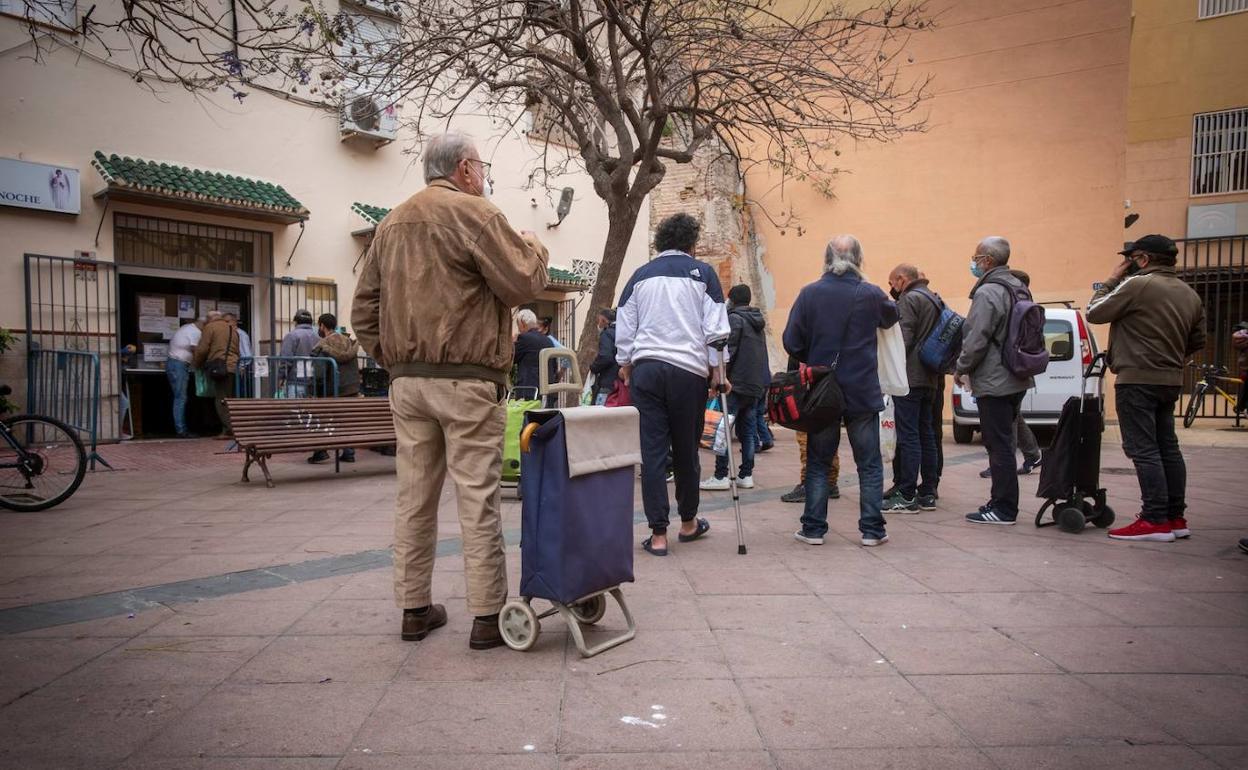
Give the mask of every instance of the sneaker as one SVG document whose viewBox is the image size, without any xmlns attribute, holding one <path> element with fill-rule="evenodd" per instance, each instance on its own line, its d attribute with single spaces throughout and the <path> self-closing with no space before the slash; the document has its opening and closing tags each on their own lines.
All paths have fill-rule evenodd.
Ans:
<svg viewBox="0 0 1248 770">
<path fill-rule="evenodd" d="M 804 503 L 805 499 L 805 488 L 803 484 L 797 484 L 792 491 L 781 496 L 781 501 L 787 503 Z"/>
<path fill-rule="evenodd" d="M 991 478 L 991 467 L 986 468 L 979 473 L 979 477 L 986 479 Z"/>
<path fill-rule="evenodd" d="M 1109 530 L 1108 534 L 1109 538 L 1117 540 L 1128 540 L 1162 542 L 1174 542 L 1176 538 L 1170 523 L 1156 524 L 1138 516 L 1135 521 L 1124 527 Z"/>
<path fill-rule="evenodd" d="M 842 496 L 838 485 L 834 484 L 829 487 L 829 499 L 838 499 Z"/>
<path fill-rule="evenodd" d="M 756 452 L 764 452 L 769 451 L 774 448 L 774 442 L 768 442 L 762 444 L 757 447 Z"/>
<path fill-rule="evenodd" d="M 311 464 L 317 464 L 326 462 L 331 458 L 327 450 L 316 450 L 306 461 Z"/>
<path fill-rule="evenodd" d="M 674 472 L 672 471 L 668 471 L 666 477 L 666 483 L 674 483 L 675 479 Z"/>
<path fill-rule="evenodd" d="M 799 530 L 794 533 L 795 540 L 810 545 L 814 545 L 816 546 L 824 544 L 824 538 L 820 536 L 810 536 L 804 535 L 802 531 Z"/>
<path fill-rule="evenodd" d="M 1248 553 L 1248 538 L 1241 538 L 1238 543 L 1238 545 L 1241 551 Z"/>
<path fill-rule="evenodd" d="M 1176 517 L 1170 519 L 1171 529 L 1176 539 L 1182 539 L 1191 537 L 1191 532 L 1185 517 Z"/>
<path fill-rule="evenodd" d="M 883 545 L 889 541 L 888 535 L 883 535 L 877 538 L 873 537 L 863 536 L 861 542 L 864 547 L 873 547 Z"/>
<path fill-rule="evenodd" d="M 882 499 L 886 500 L 897 495 L 899 491 L 899 486 L 895 483 L 885 490 L 882 494 Z"/>
<path fill-rule="evenodd" d="M 1040 457 L 1033 460 L 1024 459 L 1023 463 L 1017 471 L 1018 475 L 1029 475 L 1033 469 L 1039 467 L 1042 461 Z"/>
<path fill-rule="evenodd" d="M 747 476 L 745 477 L 741 477 L 737 479 L 737 486 L 742 489 L 752 489 L 756 486 L 752 476 Z"/>
<path fill-rule="evenodd" d="M 356 457 L 354 449 L 346 449 L 338 453 L 339 461 L 345 463 L 353 463 L 356 461 Z"/>
<path fill-rule="evenodd" d="M 994 510 L 990 507 L 984 506 L 977 512 L 966 515 L 966 521 L 973 523 L 977 523 L 999 525 L 1012 525 L 1016 523 L 1015 518 L 1006 518 L 1001 516 Z"/>
<path fill-rule="evenodd" d="M 926 495 L 919 494 L 917 498 L 917 502 L 920 510 L 925 511 L 932 511 L 937 510 L 936 502 L 938 497 L 934 494 Z"/>
<path fill-rule="evenodd" d="M 730 486 L 728 478 L 711 477 L 701 482 L 700 489 L 710 491 L 719 491 L 728 490 Z"/>
<path fill-rule="evenodd" d="M 919 513 L 921 509 L 915 497 L 907 498 L 899 493 L 883 501 L 882 512 L 889 513 Z"/>
</svg>

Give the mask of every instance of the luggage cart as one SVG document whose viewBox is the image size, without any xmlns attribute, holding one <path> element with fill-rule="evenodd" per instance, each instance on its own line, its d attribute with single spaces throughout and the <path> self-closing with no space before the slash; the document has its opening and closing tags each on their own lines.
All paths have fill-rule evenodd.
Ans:
<svg viewBox="0 0 1248 770">
<path fill-rule="evenodd" d="M 1072 396 L 1064 405 L 1053 440 L 1043 459 L 1037 496 L 1046 499 L 1035 518 L 1036 527 L 1057 526 L 1065 532 L 1081 533 L 1089 522 L 1101 529 L 1109 527 L 1115 521 L 1115 513 L 1106 502 L 1106 489 L 1099 487 L 1100 459 L 1104 418 L 1103 389 L 1107 358 L 1105 353 L 1097 353 L 1084 371 L 1081 380 L 1080 396 Z M 1095 394 L 1087 394 L 1088 380 L 1096 381 Z M 1050 513 L 1050 521 L 1043 521 L 1045 513 Z"/>
<path fill-rule="evenodd" d="M 508 602 L 500 612 L 499 627 L 506 645 L 521 652 L 533 648 L 540 634 L 540 621 L 557 613 L 562 616 L 582 657 L 590 657 L 635 638 L 636 624 L 619 586 L 633 580 L 633 513 L 635 464 L 641 460 L 637 448 L 613 457 L 596 459 L 589 471 L 570 460 L 567 439 L 568 423 L 575 423 L 578 430 L 619 430 L 634 447 L 639 441 L 639 416 L 634 408 L 577 407 L 572 409 L 531 411 L 521 438 L 522 533 L 520 598 Z M 592 647 L 587 646 L 582 627 L 601 621 L 607 609 L 606 595 L 613 597 L 624 615 L 628 630 Z M 534 598 L 551 602 L 552 608 L 539 614 L 532 606 Z"/>
</svg>

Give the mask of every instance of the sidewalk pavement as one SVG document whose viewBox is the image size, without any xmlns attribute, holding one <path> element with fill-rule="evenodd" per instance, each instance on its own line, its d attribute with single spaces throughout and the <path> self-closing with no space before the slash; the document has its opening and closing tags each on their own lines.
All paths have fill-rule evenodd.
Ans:
<svg viewBox="0 0 1248 770">
<path fill-rule="evenodd" d="M 636 640 L 592 659 L 580 659 L 558 617 L 546 620 L 534 651 L 471 652 L 453 491 L 444 492 L 434 598 L 447 604 L 451 623 L 419 644 L 400 641 L 388 566 L 394 481 L 392 460 L 366 451 L 340 475 L 287 455 L 272 465 L 277 488 L 238 484 L 242 458 L 215 454 L 224 445 L 210 440 L 102 448 L 120 472 L 91 474 L 75 498 L 49 513 L 0 515 L 0 767 L 250 768 L 825 768 L 1248 767 L 1248 559 L 1235 545 L 1248 531 L 1248 488 L 1243 451 L 1199 444 L 1186 432 L 1192 539 L 1172 544 L 1110 542 L 1099 529 L 1075 535 L 1033 527 L 1035 476 L 1022 478 L 1024 513 L 1016 527 L 970 526 L 961 517 L 984 501 L 983 448 L 949 443 L 939 511 L 889 518 L 889 545 L 863 550 L 856 540 L 857 489 L 846 450 L 842 500 L 832 502 L 830 542 L 815 549 L 792 540 L 800 508 L 777 501 L 798 476 L 793 434 L 780 430 L 776 449 L 759 457 L 756 490 L 742 492 L 749 554 L 738 557 L 729 495 L 703 493 L 711 534 L 660 559 L 636 552 L 636 582 L 623 589 L 640 626 Z M 1103 481 L 1121 521 L 1136 511 L 1136 483 L 1118 446 L 1105 444 Z M 518 586 L 518 503 L 504 505 L 511 586 Z M 608 632 L 623 626 L 613 605 L 601 625 Z"/>
</svg>

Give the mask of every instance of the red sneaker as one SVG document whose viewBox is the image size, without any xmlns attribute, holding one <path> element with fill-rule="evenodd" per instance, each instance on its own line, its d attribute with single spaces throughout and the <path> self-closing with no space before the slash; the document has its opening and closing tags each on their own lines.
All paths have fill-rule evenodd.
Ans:
<svg viewBox="0 0 1248 770">
<path fill-rule="evenodd" d="M 1169 522 L 1161 524 L 1155 524 L 1138 516 L 1133 523 L 1121 528 L 1109 530 L 1108 534 L 1111 539 L 1144 541 L 1175 542 L 1175 535 Z"/>
<path fill-rule="evenodd" d="M 1185 517 L 1176 517 L 1169 520 L 1170 526 L 1175 538 L 1180 539 L 1188 538 L 1192 535 Z"/>
</svg>

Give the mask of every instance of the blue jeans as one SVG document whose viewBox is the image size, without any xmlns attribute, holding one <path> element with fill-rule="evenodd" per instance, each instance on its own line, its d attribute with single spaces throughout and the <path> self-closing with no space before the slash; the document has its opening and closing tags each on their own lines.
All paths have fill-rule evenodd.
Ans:
<svg viewBox="0 0 1248 770">
<path fill-rule="evenodd" d="M 172 415 L 176 434 L 184 434 L 188 432 L 186 421 L 186 410 L 188 398 L 188 383 L 190 375 L 190 365 L 176 358 L 168 358 L 166 362 L 166 373 L 173 397 Z"/>
<path fill-rule="evenodd" d="M 860 498 L 859 530 L 864 537 L 880 538 L 885 535 L 885 520 L 881 512 L 883 472 L 879 443 L 879 414 L 874 412 L 847 414 L 843 417 L 858 473 Z M 836 424 L 818 433 L 808 435 L 805 509 L 801 518 L 803 535 L 820 538 L 828 532 L 827 516 L 829 486 L 827 476 L 831 461 L 838 451 L 840 439 L 840 425 Z"/>
<path fill-rule="evenodd" d="M 774 437 L 767 422 L 766 398 L 758 398 L 756 408 L 755 406 L 756 432 L 757 445 L 774 444 Z"/>
<path fill-rule="evenodd" d="M 727 396 L 728 410 L 734 417 L 734 428 L 740 444 L 740 461 L 738 478 L 752 477 L 756 449 L 755 426 L 755 411 L 757 399 L 737 396 L 734 392 Z M 727 455 L 716 455 L 715 478 L 727 478 L 729 474 Z"/>
<path fill-rule="evenodd" d="M 932 388 L 912 388 L 907 396 L 894 397 L 895 418 L 897 435 L 897 446 L 895 462 L 895 479 L 899 493 L 907 498 L 913 498 L 916 494 L 931 495 L 936 493 L 939 480 L 938 440 L 935 429 Z M 916 486 L 921 471 L 922 483 Z"/>
</svg>

